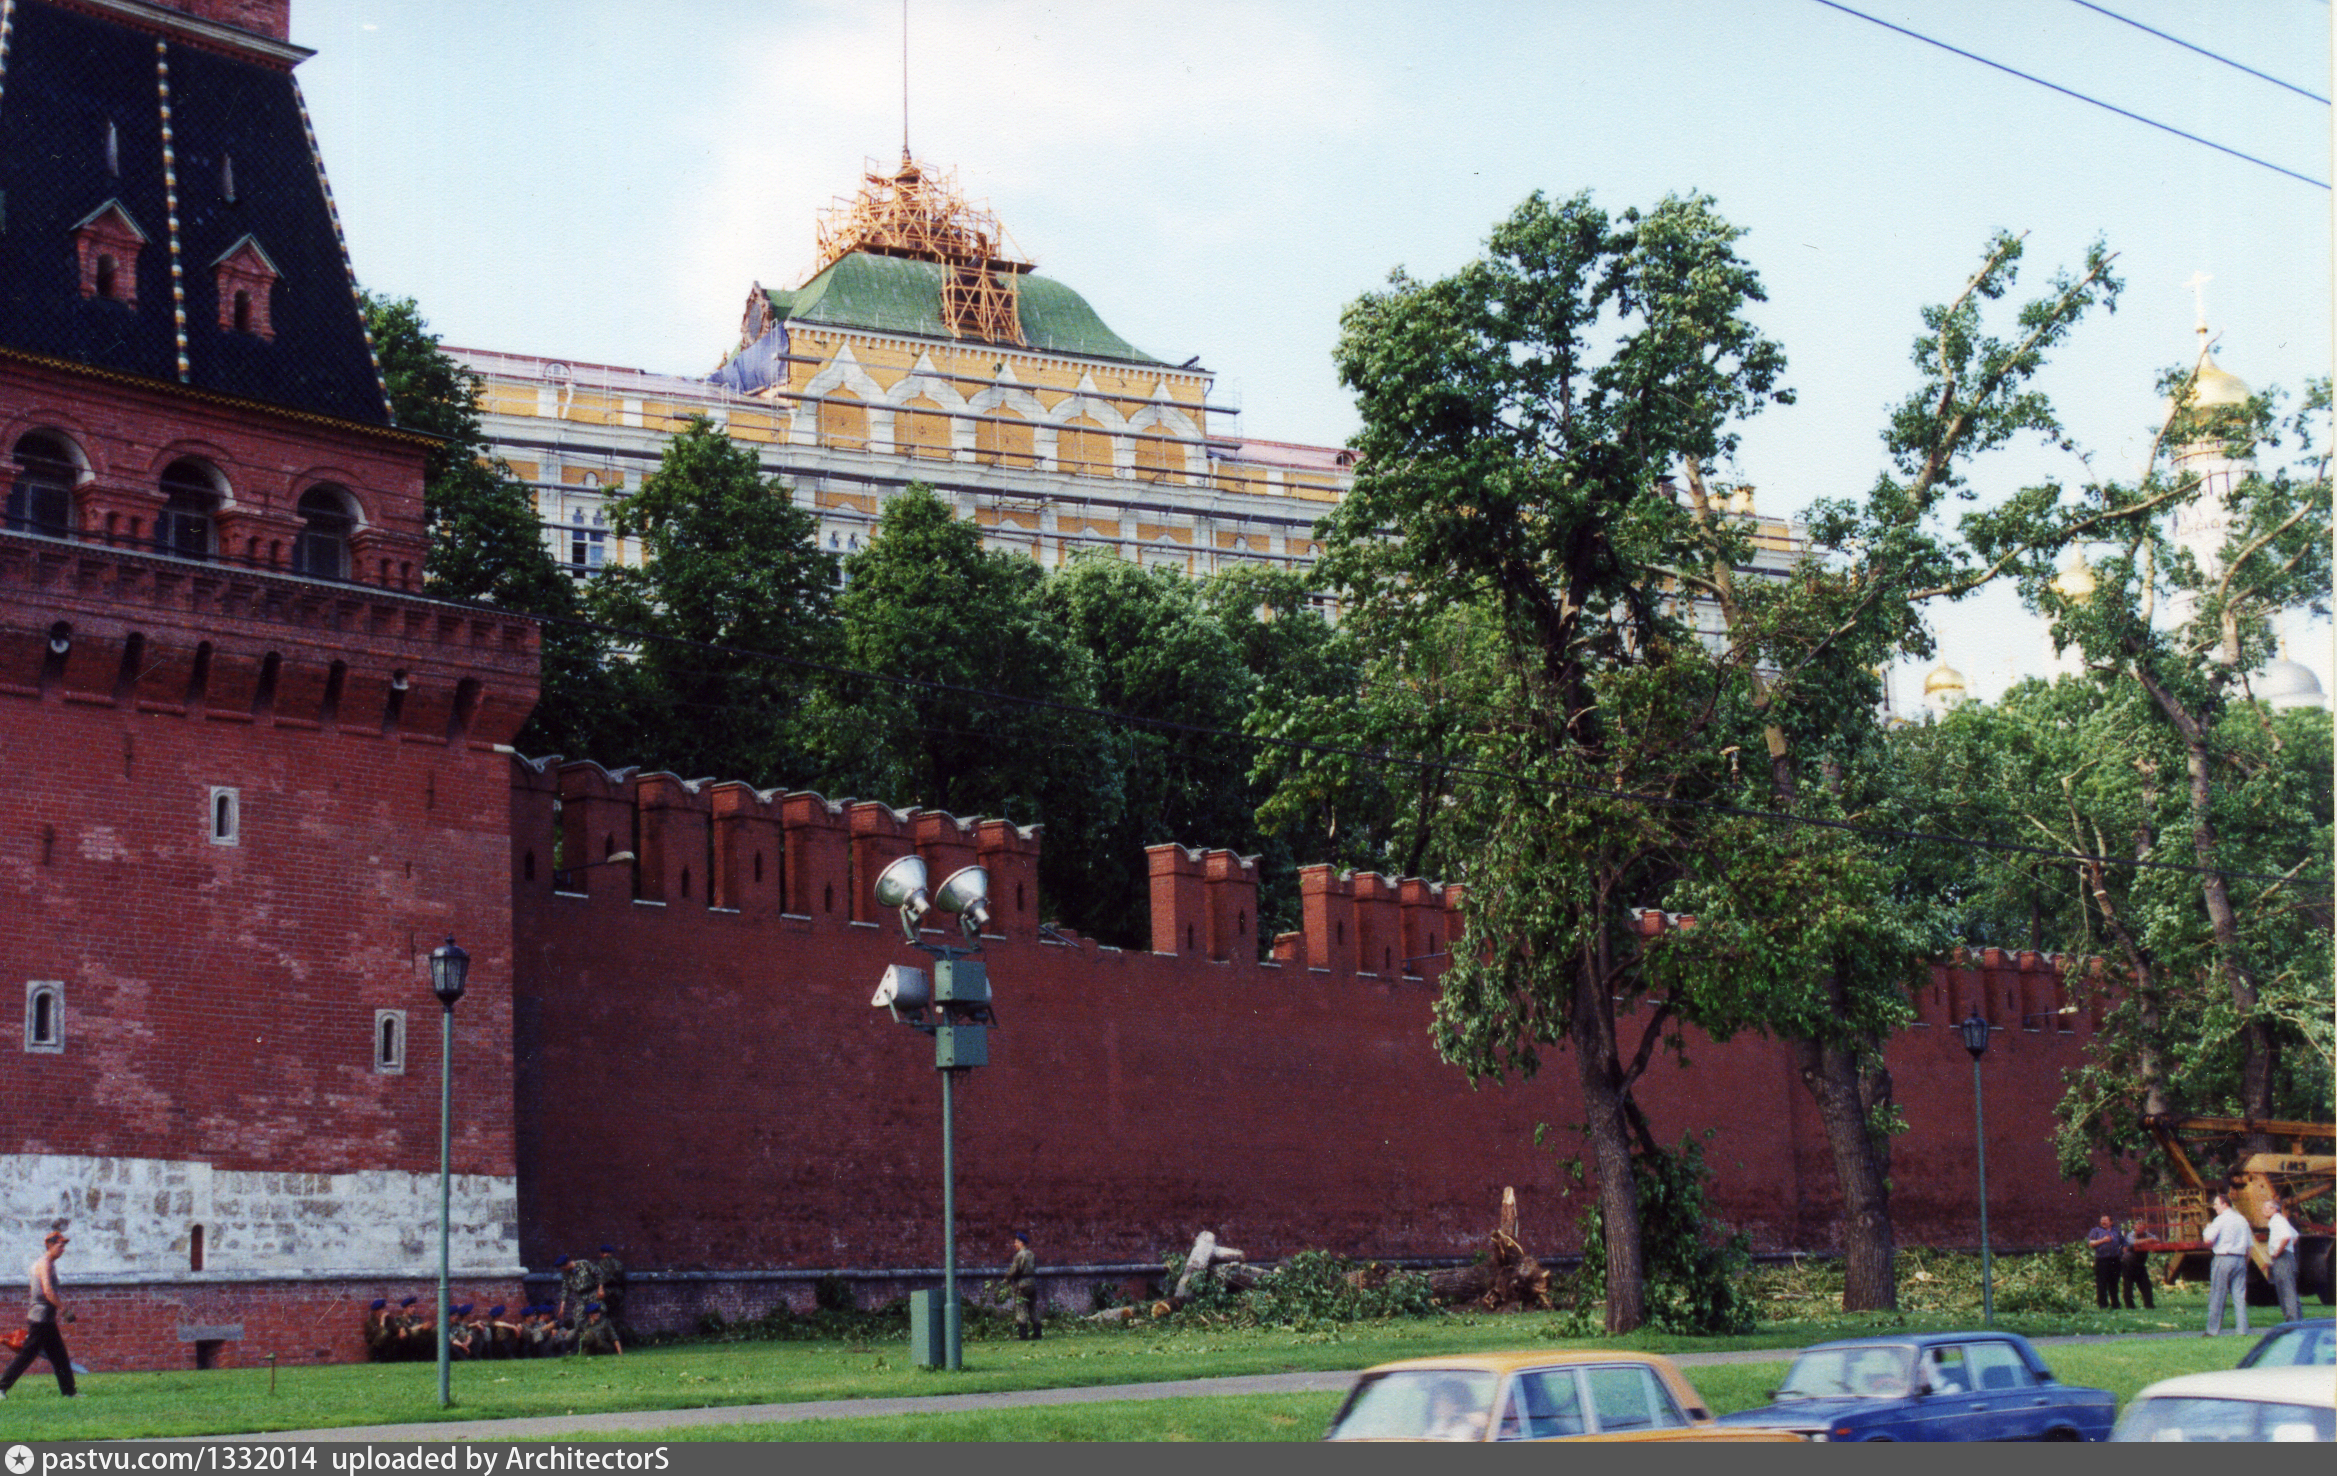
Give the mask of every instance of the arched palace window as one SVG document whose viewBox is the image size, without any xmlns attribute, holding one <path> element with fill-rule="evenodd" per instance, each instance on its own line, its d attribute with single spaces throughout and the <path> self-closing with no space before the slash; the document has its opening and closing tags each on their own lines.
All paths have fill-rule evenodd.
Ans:
<svg viewBox="0 0 2337 1476">
<path fill-rule="evenodd" d="M 342 579 L 349 577 L 349 539 L 357 524 L 353 502 L 345 490 L 330 485 L 310 489 L 301 498 L 297 510 L 303 526 L 294 548 L 294 572 L 317 578 Z"/>
<path fill-rule="evenodd" d="M 54 537 L 66 537 L 73 529 L 72 489 L 78 479 L 78 465 L 69 446 L 58 436 L 42 431 L 23 435 L 14 446 L 10 480 L 5 506 L 5 527 L 10 530 Z"/>
<path fill-rule="evenodd" d="M 207 560 L 215 550 L 214 518 L 224 499 L 222 485 L 216 473 L 199 461 L 183 457 L 164 470 L 159 485 L 167 500 L 156 525 L 156 542 L 162 552 L 186 558 Z"/>
</svg>

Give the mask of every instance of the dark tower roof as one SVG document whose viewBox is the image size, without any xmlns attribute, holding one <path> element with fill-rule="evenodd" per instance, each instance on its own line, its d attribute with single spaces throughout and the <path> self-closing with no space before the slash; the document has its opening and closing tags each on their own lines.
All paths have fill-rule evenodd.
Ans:
<svg viewBox="0 0 2337 1476">
<path fill-rule="evenodd" d="M 227 29 L 129 0 L 105 0 L 103 16 L 34 0 L 18 0 L 0 58 L 0 347 L 352 421 L 386 425 L 390 416 L 291 66 L 306 53 L 270 37 Z M 75 230 L 114 201 L 147 239 L 137 250 L 134 305 L 87 293 Z M 221 326 L 219 262 L 248 237 L 278 276 L 266 290 L 266 335 Z"/>
</svg>

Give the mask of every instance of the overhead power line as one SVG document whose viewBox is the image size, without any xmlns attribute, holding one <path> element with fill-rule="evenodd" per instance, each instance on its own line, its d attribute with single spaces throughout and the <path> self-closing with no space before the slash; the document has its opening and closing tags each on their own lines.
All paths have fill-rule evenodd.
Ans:
<svg viewBox="0 0 2337 1476">
<path fill-rule="evenodd" d="M 1855 9 L 1834 0 L 1814 0 L 1819 4 L 2062 94 L 2324 190 L 2332 188 L 2325 182 L 2061 85 Z"/>
<path fill-rule="evenodd" d="M 2087 0 L 2071 0 L 2076 4 L 2252 76 L 2298 94 L 2324 106 L 2329 105 L 2329 99 L 2176 37 Z"/>
<path fill-rule="evenodd" d="M 958 695 L 1167 732 L 1224 738 L 1247 744 L 1437 772 L 1443 775 L 1512 783 L 1520 777 L 1516 770 L 1491 768 L 1454 758 L 1405 754 L 1386 749 L 1272 737 L 1201 724 L 1122 713 L 1093 706 L 914 677 L 868 671 L 805 658 L 627 628 L 572 616 L 530 615 L 541 621 L 590 630 L 632 641 L 645 641 L 892 686 Z M 2185 863 L 2097 855 L 2023 843 L 1865 824 L 1679 796 L 1611 788 L 1551 777 L 1531 776 L 1555 789 L 1609 801 L 1698 810 L 1741 818 L 1815 827 L 1881 840 L 1924 842 L 2118 868 L 2156 870 L 2255 882 L 2325 884 L 2329 878 L 2231 871 Z M 514 613 L 503 607 L 476 605 L 500 613 Z"/>
</svg>

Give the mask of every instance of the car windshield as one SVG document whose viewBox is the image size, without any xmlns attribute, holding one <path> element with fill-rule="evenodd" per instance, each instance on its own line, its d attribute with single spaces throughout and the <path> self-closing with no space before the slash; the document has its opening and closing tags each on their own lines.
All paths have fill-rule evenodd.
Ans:
<svg viewBox="0 0 2337 1476">
<path fill-rule="evenodd" d="M 2139 1401 L 2131 1407 L 2110 1438 L 2120 1442 L 2328 1442 L 2337 1438 L 2337 1412 L 2329 1408 L 2228 1398 L 2165 1396 Z"/>
<path fill-rule="evenodd" d="M 1331 1440 L 1482 1440 L 1498 1377 L 1489 1371 L 1453 1369 L 1411 1369 L 1364 1375 L 1324 1438 Z"/>
<path fill-rule="evenodd" d="M 2337 1327 L 2324 1323 L 2289 1327 L 2267 1337 L 2242 1363 L 2243 1367 L 2303 1366 L 2323 1366 L 2337 1363 Z"/>
<path fill-rule="evenodd" d="M 1824 1348 L 1806 1351 L 1797 1358 L 1776 1397 L 1779 1401 L 1820 1398 L 1903 1398 L 1909 1395 L 1912 1353 L 1907 1347 L 1878 1347 Z"/>
</svg>

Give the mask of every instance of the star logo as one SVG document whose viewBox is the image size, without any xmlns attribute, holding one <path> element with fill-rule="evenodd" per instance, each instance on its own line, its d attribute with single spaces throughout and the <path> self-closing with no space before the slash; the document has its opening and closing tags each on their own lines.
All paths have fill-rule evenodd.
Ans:
<svg viewBox="0 0 2337 1476">
<path fill-rule="evenodd" d="M 30 1448 L 22 1443 L 10 1446 L 6 1453 L 5 1460 L 7 1471 L 13 1476 L 23 1476 L 32 1469 L 34 1462 L 34 1454 Z"/>
</svg>

